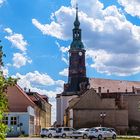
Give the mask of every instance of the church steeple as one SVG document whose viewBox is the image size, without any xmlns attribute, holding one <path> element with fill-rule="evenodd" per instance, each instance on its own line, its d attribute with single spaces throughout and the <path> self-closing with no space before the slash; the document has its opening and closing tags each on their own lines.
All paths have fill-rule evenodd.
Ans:
<svg viewBox="0 0 140 140">
<path fill-rule="evenodd" d="M 73 94 L 81 92 L 81 90 L 85 90 L 88 83 L 88 77 L 87 79 L 86 74 L 85 57 L 85 52 L 84 46 L 81 39 L 81 32 L 79 19 L 78 14 L 78 5 L 76 5 L 76 15 L 74 23 L 74 27 L 72 31 L 73 31 L 73 40 L 70 47 L 69 52 L 69 69 L 68 82 L 65 87 L 65 93 L 70 94 L 73 92 L 72 94 Z"/>
<path fill-rule="evenodd" d="M 74 24 L 75 28 L 79 28 L 80 24 L 78 17 L 78 3 L 76 6 L 76 18 L 74 22 Z"/>
<path fill-rule="evenodd" d="M 81 40 L 81 32 L 79 19 L 78 14 L 78 5 L 76 5 L 76 17 L 74 22 L 73 35 L 73 40 L 71 44 L 71 49 L 80 49 L 84 48 L 84 46 Z"/>
</svg>

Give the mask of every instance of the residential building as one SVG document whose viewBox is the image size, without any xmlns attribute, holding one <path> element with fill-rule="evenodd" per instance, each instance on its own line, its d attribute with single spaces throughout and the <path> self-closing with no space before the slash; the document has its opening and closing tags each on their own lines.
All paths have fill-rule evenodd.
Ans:
<svg viewBox="0 0 140 140">
<path fill-rule="evenodd" d="M 40 122 L 39 121 L 41 128 L 43 128 L 50 127 L 51 125 L 51 106 L 52 106 L 48 101 L 48 97 L 45 95 L 41 95 L 36 92 L 31 92 L 29 89 L 28 93 L 26 90 L 26 93 L 29 97 L 40 109 L 38 113 L 36 114 L 39 114 L 40 120 L 39 118 Z"/>
<path fill-rule="evenodd" d="M 40 133 L 40 129 L 43 127 L 47 127 L 51 125 L 51 106 L 48 102 L 48 97 L 40 95 L 37 93 L 36 92 L 38 99 L 36 102 L 23 90 L 17 85 L 13 85 L 15 86 L 9 86 L 7 89 L 8 107 L 8 112 L 6 112 L 4 117 L 3 122 L 8 125 L 8 129 L 9 129 L 7 133 L 8 136 L 18 136 L 22 134 L 31 136 L 32 135 L 37 135 Z M 42 104 L 39 104 L 40 103 Z"/>
</svg>

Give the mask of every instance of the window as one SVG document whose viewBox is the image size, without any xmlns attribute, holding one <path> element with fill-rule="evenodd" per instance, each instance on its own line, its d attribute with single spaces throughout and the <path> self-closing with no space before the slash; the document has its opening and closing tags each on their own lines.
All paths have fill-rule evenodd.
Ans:
<svg viewBox="0 0 140 140">
<path fill-rule="evenodd" d="M 63 128 L 57 128 L 56 131 L 57 133 L 61 133 L 62 129 Z"/>
<path fill-rule="evenodd" d="M 17 117 L 11 117 L 11 125 L 16 125 L 17 123 Z"/>
<path fill-rule="evenodd" d="M 64 128 L 64 131 L 70 131 L 70 128 Z"/>
<path fill-rule="evenodd" d="M 69 131 L 75 131 L 75 129 L 73 128 L 69 128 Z"/>
<path fill-rule="evenodd" d="M 55 131 L 57 129 L 53 128 L 49 128 L 49 130 L 54 130 Z"/>
<path fill-rule="evenodd" d="M 3 119 L 3 123 L 6 125 L 8 125 L 8 116 L 5 116 Z"/>
</svg>

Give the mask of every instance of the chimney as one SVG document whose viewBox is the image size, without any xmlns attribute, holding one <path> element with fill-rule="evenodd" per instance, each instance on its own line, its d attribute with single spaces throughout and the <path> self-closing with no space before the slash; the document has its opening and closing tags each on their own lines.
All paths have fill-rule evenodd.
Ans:
<svg viewBox="0 0 140 140">
<path fill-rule="evenodd" d="M 127 94 L 127 89 L 125 91 Z"/>
<path fill-rule="evenodd" d="M 135 88 L 136 87 L 132 86 L 132 92 L 135 93 Z"/>
<path fill-rule="evenodd" d="M 98 93 L 101 93 L 101 87 L 98 87 Z"/>
<path fill-rule="evenodd" d="M 25 93 L 27 89 L 25 86 L 24 89 Z"/>
</svg>

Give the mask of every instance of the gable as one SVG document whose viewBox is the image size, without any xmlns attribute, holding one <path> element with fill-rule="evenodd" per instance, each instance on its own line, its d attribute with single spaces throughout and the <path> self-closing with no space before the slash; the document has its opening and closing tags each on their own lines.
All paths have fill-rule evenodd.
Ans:
<svg viewBox="0 0 140 140">
<path fill-rule="evenodd" d="M 27 107 L 29 106 L 34 107 L 35 105 L 30 99 L 24 92 L 21 88 L 16 85 L 14 86 L 9 86 L 7 90 L 8 105 L 10 113 L 11 112 L 27 112 Z"/>
<path fill-rule="evenodd" d="M 106 98 L 102 99 L 99 94 L 100 93 L 96 93 L 94 89 L 91 89 L 89 90 L 82 95 L 79 100 L 73 107 L 73 109 L 106 109 L 104 108 L 108 109 L 112 109 L 116 108 L 115 105 L 115 101 L 114 99 Z"/>
</svg>

